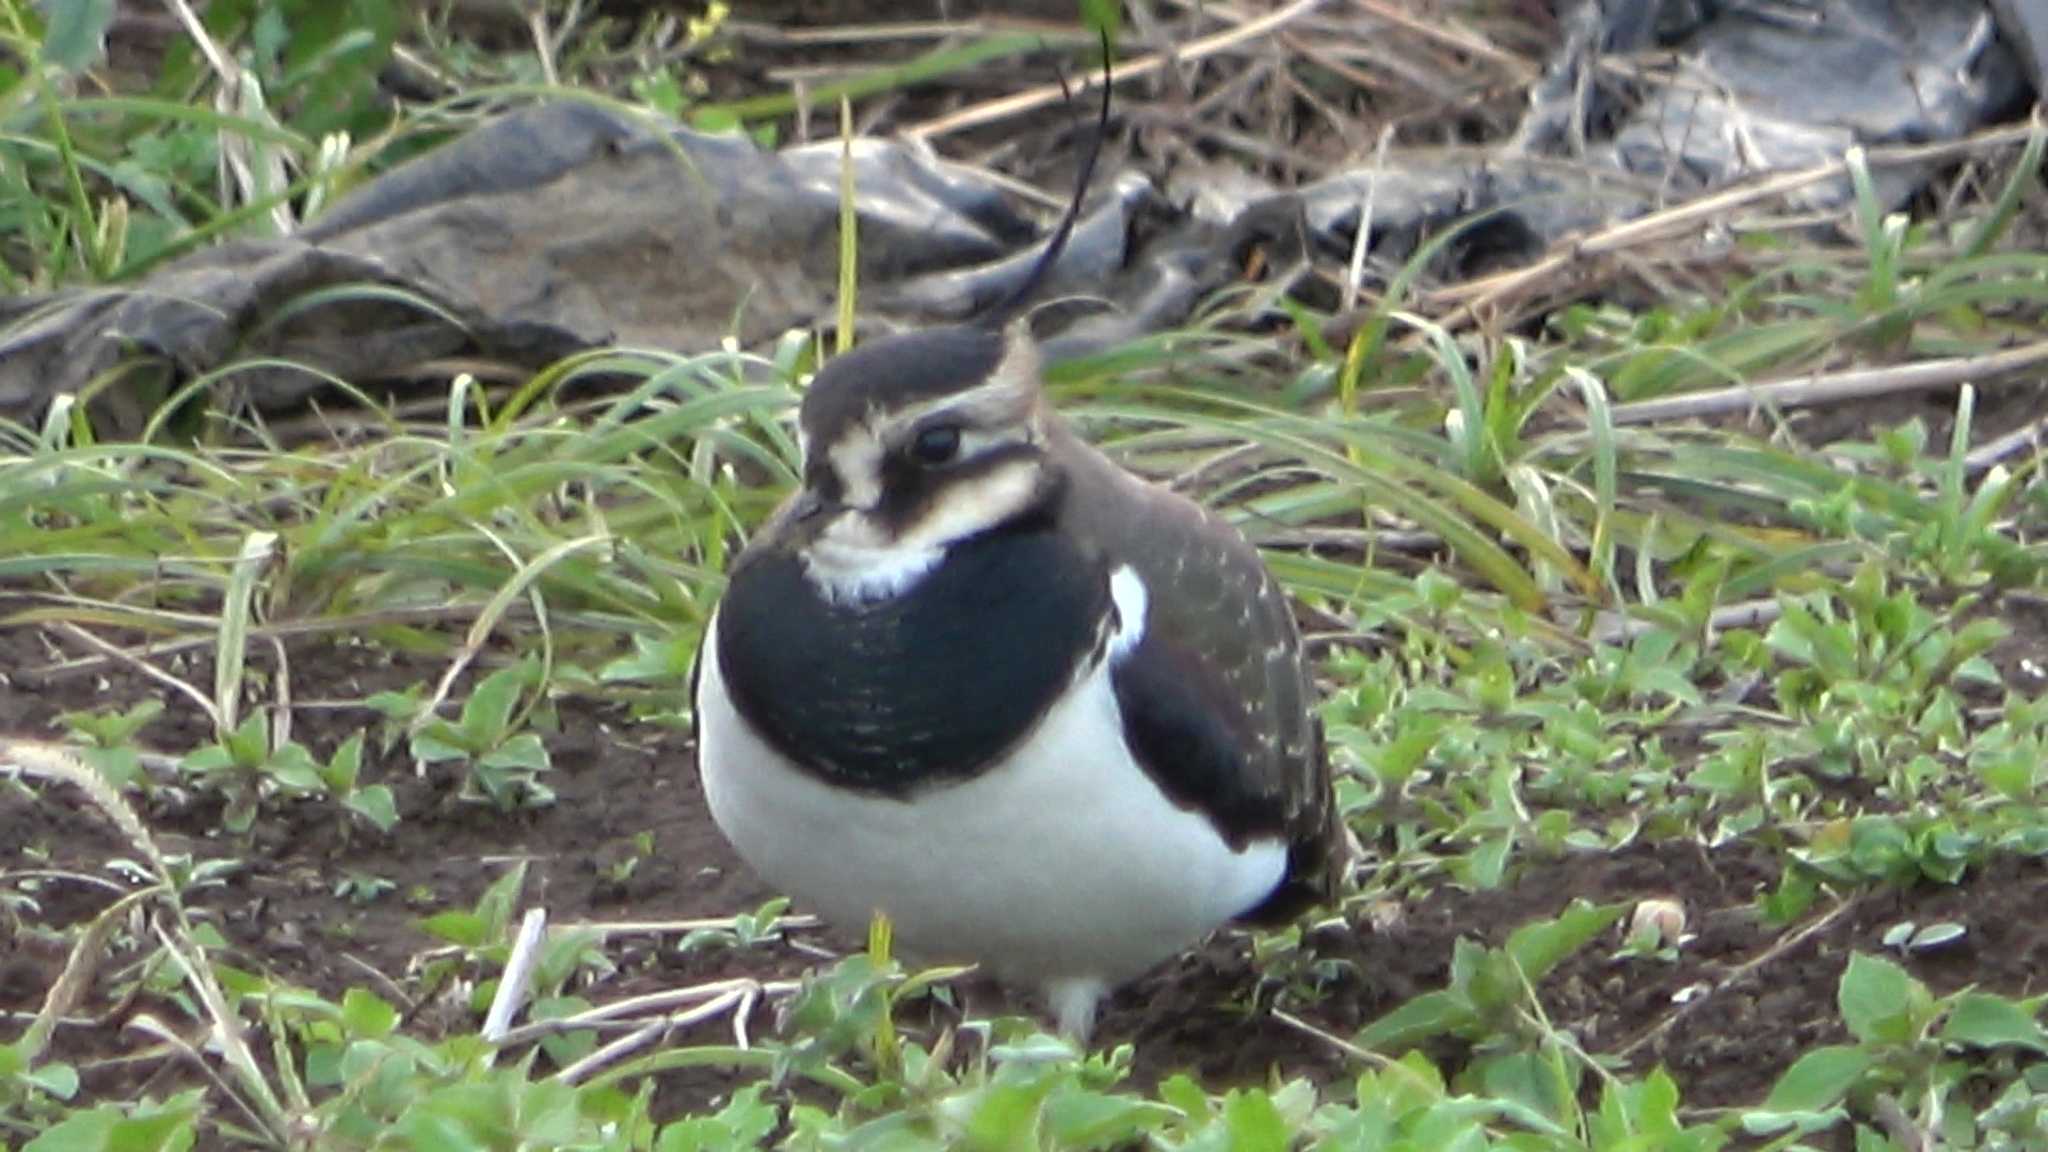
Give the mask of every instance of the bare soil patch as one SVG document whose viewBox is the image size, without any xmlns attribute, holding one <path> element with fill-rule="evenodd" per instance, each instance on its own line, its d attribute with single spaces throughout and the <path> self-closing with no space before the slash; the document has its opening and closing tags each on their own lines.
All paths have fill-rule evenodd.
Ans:
<svg viewBox="0 0 2048 1152">
<path fill-rule="evenodd" d="M 473 1030 L 477 1020 L 420 984 L 418 958 L 437 943 L 417 927 L 426 913 L 469 906 L 516 859 L 530 863 L 525 905 L 545 905 L 552 923 L 721 917 L 752 908 L 770 895 L 730 852 L 706 813 L 683 733 L 629 718 L 621 708 L 572 698 L 560 706 L 560 731 L 549 736 L 557 803 L 514 815 L 455 801 L 447 781 L 417 777 L 403 752 L 373 755 L 364 776 L 397 789 L 402 819 L 388 837 L 344 825 L 334 804 L 304 803 L 268 809 L 247 841 L 220 833 L 217 801 L 157 802 L 143 814 L 168 851 L 241 861 L 227 883 L 194 895 L 193 904 L 231 943 L 230 963 L 333 995 L 365 985 L 408 1004 L 415 1029 Z M 1754 914 L 1754 897 L 1777 880 L 1778 862 L 1767 849 L 1667 843 L 1605 854 L 1526 859 L 1508 887 L 1486 893 L 1444 888 L 1412 900 L 1390 927 L 1326 926 L 1309 935 L 1312 954 L 1337 972 L 1313 1002 L 1287 1004 L 1303 1020 L 1341 1037 L 1414 995 L 1445 985 L 1452 945 L 1461 934 L 1497 945 L 1518 925 L 1555 914 L 1576 896 L 1602 902 L 1661 897 L 1682 901 L 1696 936 L 1673 962 L 1618 958 L 1599 944 L 1565 965 L 1541 989 L 1549 1016 L 1593 1052 L 1628 1053 L 1633 1065 L 1665 1064 L 1695 1107 L 1753 1102 L 1803 1049 L 1839 1038 L 1834 985 L 1851 950 L 1881 951 L 1883 931 L 1900 920 L 1957 922 L 1967 929 L 1957 942 L 1907 962 L 1940 992 L 1971 984 L 2012 995 L 2038 994 L 2048 963 L 2048 863 L 2003 862 L 1957 886 L 1873 891 L 1809 931 L 1767 925 Z M 1099 1039 L 1135 1043 L 1141 1082 L 1188 1070 L 1213 1087 L 1264 1081 L 1273 1072 L 1337 1085 L 1358 1072 L 1339 1049 L 1272 1016 L 1244 939 L 1221 938 L 1120 993 L 1107 1010 Z M 0 790 L 0 859 L 16 891 L 32 873 L 39 916 L 0 923 L 0 1011 L 33 1014 L 67 961 L 64 935 L 113 901 L 120 881 L 107 862 L 135 853 L 86 802 L 63 787 Z M 118 1097 L 153 1088 L 174 1064 L 117 1062 L 141 1042 L 122 1025 L 140 1010 L 180 1019 L 155 993 L 132 988 L 139 953 L 108 955 L 79 1014 L 94 1020 L 58 1029 L 55 1053 L 86 1068 L 88 1092 Z M 18 628 L 0 634 L 0 662 L 18 682 L 0 695 L 0 731 L 43 738 L 63 710 L 125 706 L 162 688 L 121 670 L 28 685 L 50 655 L 44 638 Z M 790 976 L 814 961 L 790 949 L 679 954 L 672 938 L 617 936 L 607 948 L 619 973 L 584 993 L 595 1001 L 731 975 Z M 310 641 L 291 651 L 296 699 L 352 700 L 437 677 L 440 661 Z M 376 749 L 376 717 L 365 709 L 302 708 L 294 733 L 320 755 L 363 728 Z M 204 722 L 175 699 L 142 739 L 171 753 L 200 741 Z M 718 1072 L 687 1072 L 663 1084 L 664 1103 L 679 1110 L 712 1102 L 732 1081 Z M 378 877 L 393 887 L 365 903 L 339 891 L 349 877 Z M 654 850 L 623 880 L 607 867 L 633 854 L 639 834 L 652 833 Z M 846 940 L 820 933 L 811 942 L 842 948 Z M 774 1028 L 764 1012 L 755 1033 Z"/>
</svg>

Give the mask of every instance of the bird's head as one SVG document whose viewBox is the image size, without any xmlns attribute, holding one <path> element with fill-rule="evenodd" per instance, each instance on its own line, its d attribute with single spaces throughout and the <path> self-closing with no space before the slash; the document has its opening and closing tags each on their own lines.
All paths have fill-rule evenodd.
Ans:
<svg viewBox="0 0 2048 1152">
<path fill-rule="evenodd" d="M 908 589 L 940 562 L 951 545 L 1041 515 L 1060 491 L 1064 478 L 1047 451 L 1050 415 L 1045 406 L 1037 349 L 1019 313 L 1046 279 L 1072 236 L 1108 125 L 1110 44 L 1104 31 L 1101 115 L 1079 166 L 1073 196 L 1038 257 L 1009 296 L 975 322 L 885 337 L 831 360 L 814 379 L 801 406 L 798 435 L 803 451 L 803 485 L 756 538 L 753 549 L 797 554 L 815 585 L 830 600 L 855 603 L 888 599 Z"/>
<path fill-rule="evenodd" d="M 957 542 L 1041 515 L 1059 492 L 1062 476 L 1047 451 L 1048 420 L 1035 345 L 1021 323 L 1001 329 L 972 324 L 913 332 L 873 341 L 833 360 L 816 376 L 801 406 L 798 433 L 804 456 L 802 489 L 786 503 L 756 543 L 795 552 L 822 593 L 837 602 L 865 602 L 889 598 L 913 586 Z"/>
</svg>

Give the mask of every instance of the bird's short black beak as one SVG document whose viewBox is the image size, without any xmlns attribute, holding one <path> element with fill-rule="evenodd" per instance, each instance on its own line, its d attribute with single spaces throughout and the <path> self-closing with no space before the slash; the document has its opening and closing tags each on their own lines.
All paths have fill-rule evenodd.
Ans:
<svg viewBox="0 0 2048 1152">
<path fill-rule="evenodd" d="M 799 493 L 790 509 L 790 519 L 792 523 L 801 523 L 812 520 L 831 510 L 833 504 L 814 491 L 807 489 Z"/>
<path fill-rule="evenodd" d="M 754 538 L 754 545 L 771 550 L 802 549 L 830 522 L 832 515 L 844 507 L 842 503 L 821 496 L 814 488 L 807 486 L 790 497 L 761 528 Z"/>
</svg>

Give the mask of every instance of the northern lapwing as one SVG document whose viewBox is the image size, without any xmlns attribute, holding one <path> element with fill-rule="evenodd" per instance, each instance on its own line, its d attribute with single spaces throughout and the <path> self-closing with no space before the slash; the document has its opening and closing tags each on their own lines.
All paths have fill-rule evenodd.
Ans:
<svg viewBox="0 0 2048 1152">
<path fill-rule="evenodd" d="M 935 961 L 974 962 L 1003 982 L 1042 989 L 1063 1032 L 1085 1040 L 1101 996 L 1231 922 L 1279 922 L 1334 896 L 1344 852 L 1310 674 L 1287 598 L 1254 549 L 1233 527 L 1185 497 L 1136 477 L 1081 439 L 1047 403 L 1036 344 L 1006 306 L 993 320 L 887 336 L 830 360 L 801 402 L 802 484 L 740 552 L 703 636 L 692 681 L 698 767 L 712 816 L 740 855 L 767 881 L 843 928 L 858 929 L 880 910 L 905 951 Z M 1018 300 L 1035 287 L 1070 235 L 1096 155 L 1089 151 L 1071 204 Z"/>
</svg>

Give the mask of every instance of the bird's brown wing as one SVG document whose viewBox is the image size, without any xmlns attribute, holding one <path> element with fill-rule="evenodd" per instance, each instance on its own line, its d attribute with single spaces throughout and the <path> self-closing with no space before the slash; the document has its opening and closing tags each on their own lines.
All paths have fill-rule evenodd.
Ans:
<svg viewBox="0 0 2048 1152">
<path fill-rule="evenodd" d="M 1175 802 L 1205 811 L 1232 840 L 1279 835 L 1291 846 L 1288 879 L 1266 903 L 1248 913 L 1248 920 L 1283 919 L 1335 896 L 1345 841 L 1335 809 L 1315 690 L 1288 599 L 1257 553 L 1233 527 L 1178 494 L 1140 482 L 1059 426 L 1050 447 L 1075 480 L 1061 506 L 1062 526 L 1115 565 L 1129 564 L 1147 587 L 1149 604 L 1144 639 L 1115 670 L 1117 693 L 1135 755 Z"/>
</svg>

